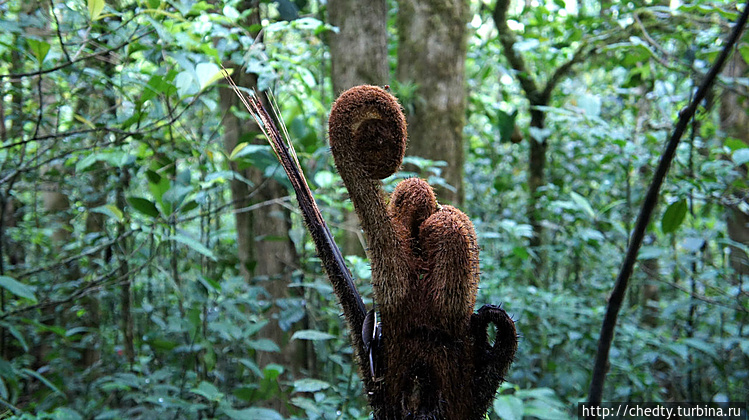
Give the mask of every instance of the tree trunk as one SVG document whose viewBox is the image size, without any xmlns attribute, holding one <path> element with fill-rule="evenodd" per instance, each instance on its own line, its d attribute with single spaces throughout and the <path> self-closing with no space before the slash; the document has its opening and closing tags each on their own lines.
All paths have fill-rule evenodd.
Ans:
<svg viewBox="0 0 749 420">
<path fill-rule="evenodd" d="M 436 188 L 437 195 L 448 203 L 460 204 L 464 198 L 463 181 L 463 132 L 466 101 L 465 70 L 467 24 L 470 12 L 467 0 L 399 0 L 398 24 L 399 38 L 397 79 L 402 83 L 414 83 L 417 87 L 413 103 L 409 104 L 407 116 L 410 140 L 407 154 L 447 162 L 447 166 L 443 168 L 442 178 L 455 189 Z"/>
<path fill-rule="evenodd" d="M 539 190 L 545 183 L 545 170 L 547 159 L 547 142 L 545 138 L 535 138 L 532 133 L 528 136 L 529 144 L 529 168 L 528 183 L 529 189 L 528 214 L 528 221 L 532 228 L 532 235 L 529 242 L 530 248 L 536 251 L 536 261 L 534 265 L 535 277 L 532 281 L 536 286 L 540 285 L 539 281 L 543 276 L 543 270 L 546 265 L 544 252 L 540 247 L 543 243 L 543 214 L 539 204 L 542 194 Z M 531 120 L 530 127 L 535 128 L 537 133 L 542 133 L 545 126 L 545 113 L 537 110 L 531 110 Z M 547 104 L 531 104 L 531 109 L 535 106 L 546 106 Z"/>
<path fill-rule="evenodd" d="M 378 85 L 387 85 L 389 80 L 389 71 L 387 45 L 387 3 L 383 0 L 360 2 L 353 0 L 330 0 L 328 4 L 329 22 L 339 28 L 339 33 L 332 33 L 329 40 L 331 60 L 333 92 L 335 96 L 352 87 L 365 84 Z M 343 214 L 346 233 L 342 243 L 342 250 L 345 255 L 364 255 L 360 234 L 361 229 L 354 211 L 348 211 Z"/>
<path fill-rule="evenodd" d="M 729 136 L 740 140 L 749 145 L 749 115 L 746 111 L 749 106 L 749 101 L 745 95 L 740 95 L 727 89 L 723 94 L 720 106 L 720 118 L 722 130 Z M 726 207 L 727 233 L 730 239 L 738 243 L 749 245 L 749 214 L 742 210 L 742 203 L 749 203 L 749 198 L 740 191 L 733 191 L 737 202 Z M 737 247 L 730 247 L 731 251 L 730 258 L 730 264 L 735 274 L 736 284 L 741 284 L 742 276 L 749 274 L 749 260 L 745 252 Z M 734 54 L 734 58 L 724 67 L 724 76 L 733 78 L 746 77 L 747 65 L 739 54 Z M 739 169 L 746 175 L 746 166 Z"/>
<path fill-rule="evenodd" d="M 279 323 L 280 308 L 278 304 L 291 297 L 289 286 L 292 271 L 299 266 L 295 249 L 288 235 L 291 225 L 289 211 L 279 204 L 270 205 L 253 212 L 242 210 L 250 205 L 287 196 L 288 192 L 282 185 L 271 179 L 265 179 L 261 170 L 254 168 L 240 169 L 235 162 L 230 162 L 231 169 L 253 182 L 253 187 L 235 179 L 231 181 L 231 191 L 235 210 L 238 252 L 241 272 L 248 282 L 258 284 L 266 290 L 271 306 L 265 315 L 270 322 L 257 335 L 274 341 L 281 349 L 280 353 L 258 352 L 255 361 L 261 368 L 270 363 L 282 364 L 286 369 L 287 379 L 298 377 L 301 370 L 306 368 L 306 346 L 303 340 L 289 341 L 295 327 L 285 332 Z M 223 120 L 224 132 L 224 146 L 229 154 L 239 143 L 255 140 L 243 136 L 261 132 L 250 115 L 241 119 L 230 109 L 244 110 L 242 103 L 230 88 L 224 86 L 220 91 L 221 108 L 225 116 Z M 233 78 L 239 86 L 257 90 L 257 78 L 255 74 L 249 74 L 239 65 L 228 63 L 227 68 L 234 68 Z M 260 22 L 259 14 L 256 7 L 245 23 L 247 27 Z M 277 400 L 268 402 L 270 407 L 285 414 L 285 401 Z"/>
</svg>

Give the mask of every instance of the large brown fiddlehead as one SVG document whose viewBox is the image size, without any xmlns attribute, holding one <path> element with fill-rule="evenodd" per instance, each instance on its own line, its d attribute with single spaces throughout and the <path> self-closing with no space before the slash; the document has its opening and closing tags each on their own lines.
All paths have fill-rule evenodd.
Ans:
<svg viewBox="0 0 749 420">
<path fill-rule="evenodd" d="M 368 393 L 376 418 L 391 419 L 409 418 L 460 419 L 482 418 L 513 359 L 517 344 L 514 323 L 501 308 L 488 305 L 473 313 L 479 278 L 478 248 L 472 223 L 465 214 L 453 207 L 439 205 L 430 186 L 421 179 L 407 179 L 398 185 L 388 201 L 381 187 L 381 180 L 397 170 L 403 158 L 406 142 L 406 123 L 397 100 L 380 87 L 360 86 L 344 92 L 334 104 L 329 121 L 331 149 L 338 169 L 348 190 L 368 241 L 374 294 L 381 316 L 381 335 L 376 353 L 361 361 L 363 377 L 370 376 Z M 487 332 L 490 323 L 498 329 L 495 344 L 488 343 Z M 377 369 L 369 366 L 371 359 Z"/>
</svg>

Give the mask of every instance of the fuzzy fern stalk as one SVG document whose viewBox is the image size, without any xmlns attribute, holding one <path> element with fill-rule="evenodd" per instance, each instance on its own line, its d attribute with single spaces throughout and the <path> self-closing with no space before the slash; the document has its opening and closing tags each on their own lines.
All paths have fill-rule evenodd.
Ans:
<svg viewBox="0 0 749 420">
<path fill-rule="evenodd" d="M 405 151 L 407 138 L 405 118 L 396 99 L 383 89 L 373 86 L 359 86 L 344 92 L 333 105 L 329 122 L 331 149 L 338 169 L 348 190 L 368 241 L 374 294 L 382 322 L 375 328 L 366 324 L 362 336 L 368 349 L 366 359 L 358 361 L 375 419 L 479 419 L 483 417 L 507 371 L 517 348 L 517 337 L 513 321 L 501 308 L 488 305 L 473 313 L 479 281 L 479 252 L 473 225 L 465 214 L 453 207 L 439 205 L 432 189 L 426 181 L 415 178 L 401 181 L 388 201 L 380 180 L 394 173 L 400 166 Z M 495 324 L 498 336 L 492 345 L 487 341 L 488 324 Z M 368 316 L 364 324 L 374 322 L 374 316 Z M 367 337 L 371 330 L 377 336 Z"/>
</svg>

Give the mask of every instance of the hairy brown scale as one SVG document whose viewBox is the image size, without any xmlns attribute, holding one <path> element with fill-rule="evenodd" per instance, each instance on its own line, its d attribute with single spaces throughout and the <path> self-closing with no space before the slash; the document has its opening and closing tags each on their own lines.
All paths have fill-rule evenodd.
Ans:
<svg viewBox="0 0 749 420">
<path fill-rule="evenodd" d="M 452 206 L 440 206 L 432 189 L 426 181 L 413 178 L 400 182 L 389 199 L 382 190 L 381 180 L 397 171 L 405 153 L 407 136 L 405 119 L 397 100 L 383 89 L 373 86 L 359 86 L 344 92 L 333 105 L 329 122 L 330 145 L 337 167 L 348 190 L 368 241 L 374 297 L 381 315 L 382 342 L 373 345 L 366 336 L 378 329 L 365 326 L 363 337 L 369 355 L 358 360 L 375 419 L 479 419 L 483 417 L 512 361 L 517 345 L 514 323 L 502 308 L 487 304 L 474 314 L 479 278 L 479 251 L 473 225 L 466 215 Z M 492 323 L 497 331 L 495 344 L 488 343 L 487 330 Z"/>
</svg>

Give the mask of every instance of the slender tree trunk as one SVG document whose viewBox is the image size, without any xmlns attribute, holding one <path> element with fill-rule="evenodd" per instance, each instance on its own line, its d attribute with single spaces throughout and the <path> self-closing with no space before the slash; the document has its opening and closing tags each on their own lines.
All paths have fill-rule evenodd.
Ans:
<svg viewBox="0 0 749 420">
<path fill-rule="evenodd" d="M 749 101 L 746 96 L 729 91 L 725 91 L 722 96 L 720 107 L 721 128 L 731 137 L 738 139 L 749 145 L 749 115 L 746 111 L 749 107 Z M 727 233 L 730 239 L 738 243 L 749 245 L 749 215 L 741 210 L 740 202 L 749 202 L 749 198 L 740 191 L 734 191 L 737 202 L 726 207 Z M 731 246 L 730 263 L 734 271 L 737 285 L 744 280 L 740 277 L 749 274 L 749 260 L 745 252 L 738 247 Z M 746 77 L 747 71 L 747 65 L 739 54 L 734 54 L 734 58 L 727 64 L 723 72 L 725 77 Z M 746 167 L 738 169 L 746 176 L 747 172 Z"/>
<path fill-rule="evenodd" d="M 231 180 L 231 190 L 235 211 L 239 262 L 241 272 L 249 282 L 262 286 L 267 291 L 271 307 L 265 315 L 270 322 L 258 334 L 275 342 L 281 349 L 280 353 L 258 352 L 255 361 L 261 368 L 270 363 L 277 363 L 286 367 L 286 380 L 298 377 L 301 370 L 306 368 L 306 346 L 304 340 L 289 341 L 299 322 L 288 330 L 284 330 L 279 322 L 281 304 L 292 295 L 288 286 L 292 272 L 298 265 L 296 251 L 288 235 L 291 225 L 289 211 L 279 204 L 273 204 L 252 212 L 243 210 L 250 205 L 287 196 L 288 192 L 282 185 L 271 179 L 266 179 L 261 171 L 256 168 L 240 169 L 235 162 L 230 162 L 231 169 L 253 182 L 253 188 L 239 180 Z M 220 91 L 221 108 L 225 116 L 223 120 L 224 132 L 224 146 L 229 154 L 239 143 L 259 140 L 243 137 L 261 132 L 250 115 L 241 119 L 230 109 L 244 110 L 244 106 L 230 88 L 224 86 Z M 239 86 L 257 89 L 257 78 L 255 74 L 249 74 L 236 63 L 226 63 L 228 68 L 234 68 L 233 78 Z M 245 23 L 248 27 L 261 21 L 256 7 Z M 275 400 L 267 403 L 271 407 L 285 414 L 285 401 Z M 250 1 L 244 4 L 250 8 Z"/>
<path fill-rule="evenodd" d="M 402 83 L 412 83 L 417 86 L 415 98 L 408 108 L 409 142 L 408 154 L 447 162 L 447 166 L 443 168 L 442 177 L 455 189 L 436 188 L 439 200 L 459 205 L 464 198 L 463 177 L 464 149 L 463 132 L 466 102 L 465 68 L 467 29 L 470 8 L 467 0 L 399 0 L 398 26 L 399 36 L 397 79 Z"/>
<path fill-rule="evenodd" d="M 387 5 L 385 0 L 375 0 L 364 2 L 353 0 L 330 0 L 328 4 L 329 22 L 339 28 L 339 32 L 331 34 L 329 39 L 331 60 L 333 92 L 335 96 L 352 87 L 365 84 L 378 85 L 387 85 L 389 80 L 389 71 L 387 45 Z M 346 234 L 342 243 L 342 250 L 344 254 L 364 255 L 358 219 L 354 211 L 345 211 L 344 216 L 344 224 L 346 228 Z"/>
<path fill-rule="evenodd" d="M 531 134 L 529 137 L 529 169 L 528 182 L 529 191 L 528 212 L 528 221 L 532 228 L 533 234 L 530 239 L 530 244 L 531 248 L 536 250 L 536 279 L 540 279 L 542 267 L 545 267 L 545 259 L 543 253 L 539 247 L 544 243 L 543 238 L 544 229 L 542 224 L 543 218 L 542 210 L 538 204 L 543 194 L 538 190 L 545 185 L 545 169 L 547 161 L 547 150 L 548 146 L 546 138 L 536 138 Z M 542 111 L 532 110 L 530 127 L 535 128 L 537 133 L 542 133 L 545 127 L 545 115 Z M 531 107 L 536 106 L 544 106 L 548 104 L 531 104 Z"/>
</svg>

